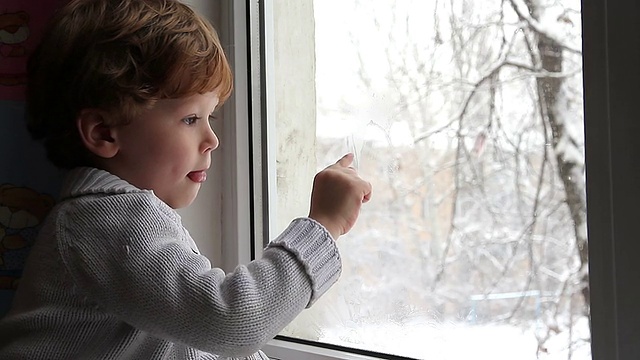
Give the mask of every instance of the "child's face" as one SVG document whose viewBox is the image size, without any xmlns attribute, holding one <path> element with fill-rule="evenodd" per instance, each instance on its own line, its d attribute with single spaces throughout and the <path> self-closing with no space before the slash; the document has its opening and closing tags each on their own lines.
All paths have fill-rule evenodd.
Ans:
<svg viewBox="0 0 640 360">
<path fill-rule="evenodd" d="M 118 152 L 111 160 L 108 170 L 139 188 L 153 190 L 158 197 L 173 208 L 182 208 L 192 203 L 206 177 L 205 171 L 211 166 L 211 151 L 218 147 L 219 142 L 209 123 L 209 115 L 213 112 L 219 101 L 215 91 L 185 98 L 160 100 L 152 109 L 146 109 L 129 124 L 119 127 L 117 131 Z"/>
</svg>

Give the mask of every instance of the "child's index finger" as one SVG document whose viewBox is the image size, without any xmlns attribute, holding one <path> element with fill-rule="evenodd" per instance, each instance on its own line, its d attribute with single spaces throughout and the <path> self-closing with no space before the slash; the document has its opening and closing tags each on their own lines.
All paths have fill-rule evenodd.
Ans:
<svg viewBox="0 0 640 360">
<path fill-rule="evenodd" d="M 353 134 L 352 134 L 346 138 L 346 142 L 347 150 L 348 151 L 353 154 L 353 162 L 351 166 L 356 170 L 360 169 L 359 168 L 359 153 L 357 145 L 356 147 L 356 142 Z"/>
<path fill-rule="evenodd" d="M 340 159 L 336 162 L 341 166 L 346 167 L 348 167 L 353 163 L 355 155 L 354 154 L 350 152 L 345 155 Z"/>
</svg>

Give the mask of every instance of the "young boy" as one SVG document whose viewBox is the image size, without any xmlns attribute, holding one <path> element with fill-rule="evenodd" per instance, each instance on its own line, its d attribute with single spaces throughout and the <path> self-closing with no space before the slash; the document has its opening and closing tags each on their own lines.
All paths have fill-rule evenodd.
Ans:
<svg viewBox="0 0 640 360">
<path fill-rule="evenodd" d="M 211 113 L 228 97 L 232 87 L 231 73 L 214 29 L 188 7 L 174 0 L 73 0 L 58 12 L 35 54 L 30 58 L 27 108 L 30 132 L 44 143 L 51 162 L 69 171 L 59 202 L 46 221 L 33 248 L 10 313 L 0 321 L 0 359 L 218 359 L 222 357 L 268 359 L 258 350 L 337 281 L 342 266 L 334 240 L 348 231 L 356 221 L 361 204 L 369 199 L 372 187 L 349 167 L 353 157 L 349 154 L 315 176 L 309 217 L 297 219 L 265 249 L 263 257 L 228 274 L 212 266 L 199 252 L 174 209 L 190 205 L 204 180 L 218 139 L 207 121 Z"/>
</svg>

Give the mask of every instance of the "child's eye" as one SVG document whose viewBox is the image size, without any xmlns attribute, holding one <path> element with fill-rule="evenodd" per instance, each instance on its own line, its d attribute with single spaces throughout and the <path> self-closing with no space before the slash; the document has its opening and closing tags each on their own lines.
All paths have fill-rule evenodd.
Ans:
<svg viewBox="0 0 640 360">
<path fill-rule="evenodd" d="M 184 123 L 188 125 L 192 125 L 196 123 L 200 118 L 201 117 L 195 116 L 190 116 L 183 119 L 182 120 Z"/>
<path fill-rule="evenodd" d="M 211 125 L 215 120 L 219 119 L 217 118 L 219 117 L 213 114 L 211 114 L 208 116 L 208 120 Z"/>
</svg>

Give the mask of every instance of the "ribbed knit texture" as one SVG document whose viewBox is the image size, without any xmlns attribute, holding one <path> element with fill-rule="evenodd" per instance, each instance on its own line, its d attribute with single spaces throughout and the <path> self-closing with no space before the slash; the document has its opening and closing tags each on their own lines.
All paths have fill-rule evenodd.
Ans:
<svg viewBox="0 0 640 360">
<path fill-rule="evenodd" d="M 49 215 L 31 252 L 11 310 L 0 322 L 0 359 L 237 359 L 268 359 L 258 350 L 323 293 L 337 280 L 341 271 L 341 263 L 336 244 L 323 226 L 308 218 L 297 219 L 264 250 L 262 258 L 226 274 L 220 269 L 211 267 L 209 260 L 200 254 L 194 242 L 181 224 L 180 216 L 148 190 L 138 189 L 105 171 L 89 168 L 72 170 L 62 192 L 62 200 Z"/>
</svg>

